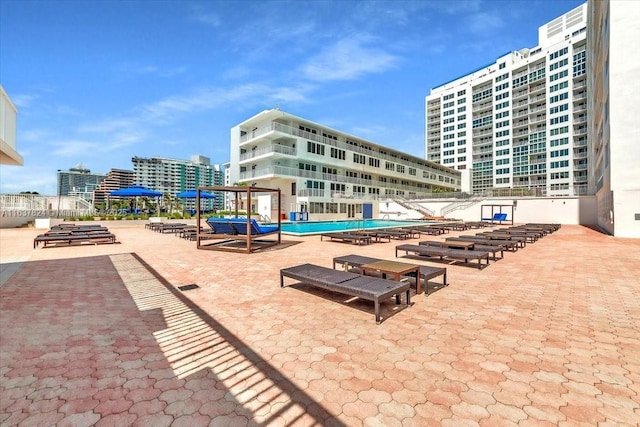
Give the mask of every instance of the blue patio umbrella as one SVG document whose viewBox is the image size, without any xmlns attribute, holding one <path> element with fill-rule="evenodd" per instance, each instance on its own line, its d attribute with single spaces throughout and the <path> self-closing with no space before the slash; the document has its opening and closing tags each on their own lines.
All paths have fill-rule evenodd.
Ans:
<svg viewBox="0 0 640 427">
<path fill-rule="evenodd" d="M 162 197 L 162 192 L 157 191 L 138 185 L 116 190 L 110 192 L 109 195 L 115 197 L 122 197 L 126 198 L 129 197 L 133 198 L 142 197 Z M 130 206 L 132 206 L 134 202 L 130 202 Z M 137 205 L 135 211 L 137 214 Z"/>
<path fill-rule="evenodd" d="M 197 191 L 195 190 L 187 190 L 177 194 L 176 197 L 183 199 L 196 199 L 197 195 Z M 203 191 L 201 191 L 200 194 L 200 198 L 203 199 L 215 199 L 217 195 Z"/>
<path fill-rule="evenodd" d="M 176 197 L 183 199 L 191 199 L 195 200 L 197 197 L 197 192 L 194 188 L 194 190 L 187 190 L 177 194 Z M 216 195 L 205 191 L 200 191 L 200 200 L 211 199 L 216 199 Z M 192 215 L 196 213 L 194 209 L 190 209 Z"/>
<path fill-rule="evenodd" d="M 142 186 L 135 185 L 133 186 L 116 190 L 110 192 L 110 196 L 119 197 L 161 197 L 163 192 L 152 190 Z"/>
</svg>

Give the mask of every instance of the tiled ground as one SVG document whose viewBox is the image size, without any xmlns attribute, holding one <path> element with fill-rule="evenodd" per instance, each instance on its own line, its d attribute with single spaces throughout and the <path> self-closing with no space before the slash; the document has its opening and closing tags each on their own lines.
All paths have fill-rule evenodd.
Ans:
<svg viewBox="0 0 640 427">
<path fill-rule="evenodd" d="M 195 243 L 145 230 L 143 226 L 109 226 L 122 244 L 41 249 L 32 249 L 32 240 L 41 230 L 0 230 L 0 257 L 5 282 L 0 289 L 0 425 L 116 426 L 281 425 L 389 426 L 604 425 L 640 425 L 640 240 L 611 238 L 584 227 L 568 226 L 483 269 L 418 260 L 419 264 L 447 266 L 450 285 L 427 296 L 414 294 L 411 307 L 398 309 L 392 304 L 383 304 L 384 322 L 375 325 L 372 305 L 286 281 L 286 288 L 280 289 L 278 269 L 306 262 L 330 266 L 333 257 L 353 253 L 394 260 L 394 242 L 362 246 L 285 236 L 286 248 L 248 255 L 196 250 Z M 177 286 L 196 283 L 200 288 L 181 292 Z"/>
</svg>

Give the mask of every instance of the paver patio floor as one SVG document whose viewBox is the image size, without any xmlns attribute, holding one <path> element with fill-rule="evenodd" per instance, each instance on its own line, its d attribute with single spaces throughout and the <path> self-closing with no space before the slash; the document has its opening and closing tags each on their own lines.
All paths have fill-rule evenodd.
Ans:
<svg viewBox="0 0 640 427">
<path fill-rule="evenodd" d="M 279 269 L 308 262 L 331 267 L 332 258 L 350 253 L 395 260 L 394 245 L 442 238 L 470 232 L 361 246 L 320 240 L 319 236 L 282 238 L 288 243 L 280 249 L 248 254 L 196 250 L 195 243 L 135 226 L 111 226 L 121 244 L 32 249 L 33 238 L 43 230 L 25 229 L 0 230 L 0 258 L 4 283 L 0 288 L 0 425 L 125 426 L 245 426 L 329 426 L 596 425 L 640 425 L 640 239 L 616 239 L 585 227 L 564 225 L 560 230 L 484 268 L 411 259 L 405 261 L 447 268 L 449 285 L 428 295 L 413 295 L 410 308 L 383 303 L 383 323 L 375 325 L 372 303 L 322 291 L 287 280 L 280 289 Z M 182 291 L 178 287 L 195 283 L 198 288 Z"/>
</svg>

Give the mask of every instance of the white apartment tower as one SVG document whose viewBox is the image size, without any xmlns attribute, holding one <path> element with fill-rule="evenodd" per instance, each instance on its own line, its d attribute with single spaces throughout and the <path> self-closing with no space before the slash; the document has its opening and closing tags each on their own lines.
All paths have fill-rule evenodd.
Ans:
<svg viewBox="0 0 640 427">
<path fill-rule="evenodd" d="M 182 191 L 194 189 L 201 186 L 222 185 L 223 173 L 217 165 L 211 165 L 209 158 L 201 155 L 193 155 L 190 160 L 184 160 L 160 157 L 145 158 L 137 157 L 132 158 L 135 183 L 171 196 L 175 196 Z"/>
<path fill-rule="evenodd" d="M 597 202 L 597 224 L 615 236 L 640 238 L 640 172 L 638 168 L 640 161 L 640 127 L 638 123 L 637 102 L 640 97 L 640 59 L 637 52 L 637 45 L 640 38 L 640 1 L 611 1 L 591 0 L 589 4 L 588 51 L 587 63 L 591 71 L 587 83 L 589 95 L 588 109 L 589 125 L 589 194 L 595 194 Z"/>
<path fill-rule="evenodd" d="M 282 190 L 282 206 L 285 210 L 308 212 L 314 220 L 342 218 L 369 218 L 377 216 L 378 200 L 382 198 L 411 198 L 430 193 L 434 190 L 460 191 L 460 172 L 435 163 L 388 148 L 363 139 L 287 113 L 278 109 L 272 109 L 261 112 L 231 129 L 230 146 L 229 178 L 232 185 L 242 183 L 259 187 L 278 188 Z M 274 218 L 287 212 L 271 212 L 269 217 Z"/>
<path fill-rule="evenodd" d="M 568 195 L 587 194 L 587 87 L 586 42 L 587 7 L 586 3 L 540 27 L 538 31 L 538 46 L 508 53 L 467 75 L 433 88 L 426 98 L 426 159 L 459 170 L 469 170 L 470 183 L 463 189 L 477 194 L 490 189 L 511 188 L 522 188 L 524 194 L 541 195 Z"/>
</svg>

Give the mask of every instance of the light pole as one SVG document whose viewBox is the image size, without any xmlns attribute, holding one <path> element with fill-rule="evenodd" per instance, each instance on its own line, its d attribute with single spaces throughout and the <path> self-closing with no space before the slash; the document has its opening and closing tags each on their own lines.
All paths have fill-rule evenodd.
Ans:
<svg viewBox="0 0 640 427">
<path fill-rule="evenodd" d="M 58 188 L 58 195 L 57 212 L 57 216 L 55 217 L 59 218 L 60 214 L 61 194 L 62 183 L 61 170 L 57 170 Z"/>
</svg>

